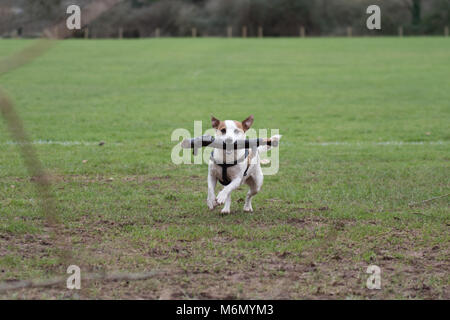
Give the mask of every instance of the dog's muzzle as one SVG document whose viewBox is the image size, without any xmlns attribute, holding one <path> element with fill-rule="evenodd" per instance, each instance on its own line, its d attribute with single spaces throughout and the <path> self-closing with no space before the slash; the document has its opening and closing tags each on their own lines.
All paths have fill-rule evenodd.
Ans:
<svg viewBox="0 0 450 320">
<path fill-rule="evenodd" d="M 234 142 L 232 138 L 227 138 L 224 140 L 226 147 L 226 154 L 231 154 L 234 150 Z"/>
</svg>

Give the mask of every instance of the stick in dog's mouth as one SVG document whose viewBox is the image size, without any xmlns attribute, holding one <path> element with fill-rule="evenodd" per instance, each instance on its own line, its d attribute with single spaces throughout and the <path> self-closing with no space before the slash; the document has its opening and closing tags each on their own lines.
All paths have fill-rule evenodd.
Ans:
<svg viewBox="0 0 450 320">
<path fill-rule="evenodd" d="M 243 149 L 252 149 L 261 146 L 265 145 L 275 147 L 277 147 L 279 143 L 279 138 L 282 136 L 276 136 L 269 138 L 261 138 L 249 139 L 249 138 L 237 140 L 232 143 L 225 143 L 225 141 L 219 138 L 215 138 L 209 135 L 205 135 L 190 139 L 184 139 L 181 143 L 181 147 L 187 149 L 191 147 L 195 156 L 199 148 L 204 147 L 210 147 L 218 149 L 227 150 L 227 154 L 231 154 L 232 150 Z"/>
<path fill-rule="evenodd" d="M 233 141 L 230 139 L 222 140 L 224 139 L 218 139 L 220 143 L 221 140 L 222 142 L 225 146 L 225 148 L 224 150 L 227 155 L 231 155 L 233 153 L 234 149 L 234 141 Z"/>
</svg>

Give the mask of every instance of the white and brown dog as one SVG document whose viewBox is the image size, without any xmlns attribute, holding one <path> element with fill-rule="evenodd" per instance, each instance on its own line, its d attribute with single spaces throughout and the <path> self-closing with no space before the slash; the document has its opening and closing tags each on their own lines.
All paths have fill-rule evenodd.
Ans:
<svg viewBox="0 0 450 320">
<path fill-rule="evenodd" d="M 260 163 L 259 152 L 267 151 L 270 147 L 268 146 L 259 146 L 258 148 L 250 149 L 225 150 L 215 149 L 211 155 L 208 171 L 208 190 L 207 205 L 212 211 L 216 206 L 224 204 L 221 213 L 230 213 L 231 197 L 231 193 L 241 185 L 245 183 L 250 187 L 245 199 L 244 207 L 244 211 L 249 212 L 253 211 L 251 200 L 253 196 L 260 191 L 263 183 L 263 175 Z M 254 119 L 252 114 L 248 118 L 241 122 L 232 120 L 221 121 L 211 116 L 212 126 L 216 131 L 215 138 L 220 139 L 229 144 L 246 138 L 246 131 L 252 126 Z M 215 194 L 215 187 L 218 181 L 225 186 L 218 194 L 216 198 Z M 279 141 L 281 135 L 276 135 L 270 139 Z"/>
</svg>

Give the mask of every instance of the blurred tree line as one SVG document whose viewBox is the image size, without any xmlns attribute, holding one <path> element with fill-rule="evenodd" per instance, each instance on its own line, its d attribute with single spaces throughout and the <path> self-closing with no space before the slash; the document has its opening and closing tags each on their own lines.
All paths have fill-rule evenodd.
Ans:
<svg viewBox="0 0 450 320">
<path fill-rule="evenodd" d="M 396 34 L 399 26 L 403 27 L 405 35 L 443 34 L 444 27 L 449 25 L 450 7 L 450 0 L 125 0 L 103 15 L 89 26 L 91 35 L 97 37 L 117 37 L 118 28 L 123 28 L 123 37 L 146 37 L 154 35 L 156 28 L 160 28 L 160 34 L 164 36 L 189 36 L 193 27 L 197 28 L 199 36 L 225 36 L 227 26 L 232 27 L 234 36 L 240 36 L 242 26 L 247 26 L 248 36 L 256 36 L 258 27 L 263 27 L 265 36 L 299 36 L 299 26 L 304 26 L 307 35 L 322 36 L 345 35 L 347 27 L 353 27 L 353 35 L 391 35 Z M 15 30 L 26 36 L 36 35 L 44 27 L 64 18 L 66 7 L 70 4 L 78 4 L 82 7 L 89 3 L 89 0 L 68 1 L 62 0 L 0 0 L 0 36 Z M 372 4 L 380 5 L 381 11 L 382 30 L 376 31 L 366 29 L 366 8 Z"/>
</svg>

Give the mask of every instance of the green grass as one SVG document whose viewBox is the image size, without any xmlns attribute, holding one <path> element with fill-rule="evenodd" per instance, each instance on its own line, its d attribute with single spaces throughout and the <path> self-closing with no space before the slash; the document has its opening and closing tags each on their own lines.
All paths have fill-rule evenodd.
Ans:
<svg viewBox="0 0 450 320">
<path fill-rule="evenodd" d="M 83 271 L 126 271 L 163 270 L 166 276 L 131 284 L 97 282 L 83 285 L 81 298 L 365 298 L 449 298 L 449 197 L 412 206 L 408 204 L 449 193 L 450 91 L 450 42 L 444 38 L 332 38 L 328 39 L 183 39 L 62 41 L 48 53 L 20 69 L 0 76 L 0 84 L 15 102 L 27 130 L 33 141 L 84 142 L 79 145 L 39 144 L 35 146 L 44 165 L 55 176 L 53 187 L 62 224 L 57 231 L 71 250 L 70 262 L 80 265 Z M 193 131 L 193 120 L 202 120 L 206 131 L 211 113 L 220 119 L 242 119 L 254 113 L 254 128 L 278 128 L 283 136 L 280 148 L 280 169 L 277 175 L 266 176 L 262 191 L 253 199 L 254 214 L 242 213 L 245 186 L 233 194 L 232 214 L 224 216 L 206 209 L 206 165 L 174 165 L 171 161 L 171 132 L 178 127 Z M 58 255 L 59 240 L 52 237 L 17 147 L 11 141 L 4 123 L 0 122 L 0 280 L 23 279 L 64 274 L 68 265 Z M 4 293 L 1 298 L 66 298 L 73 294 L 62 288 Z M 376 264 L 382 269 L 382 291 L 365 289 L 367 265 Z M 0 40 L 0 57 L 11 55 L 32 43 L 24 40 Z"/>
</svg>

